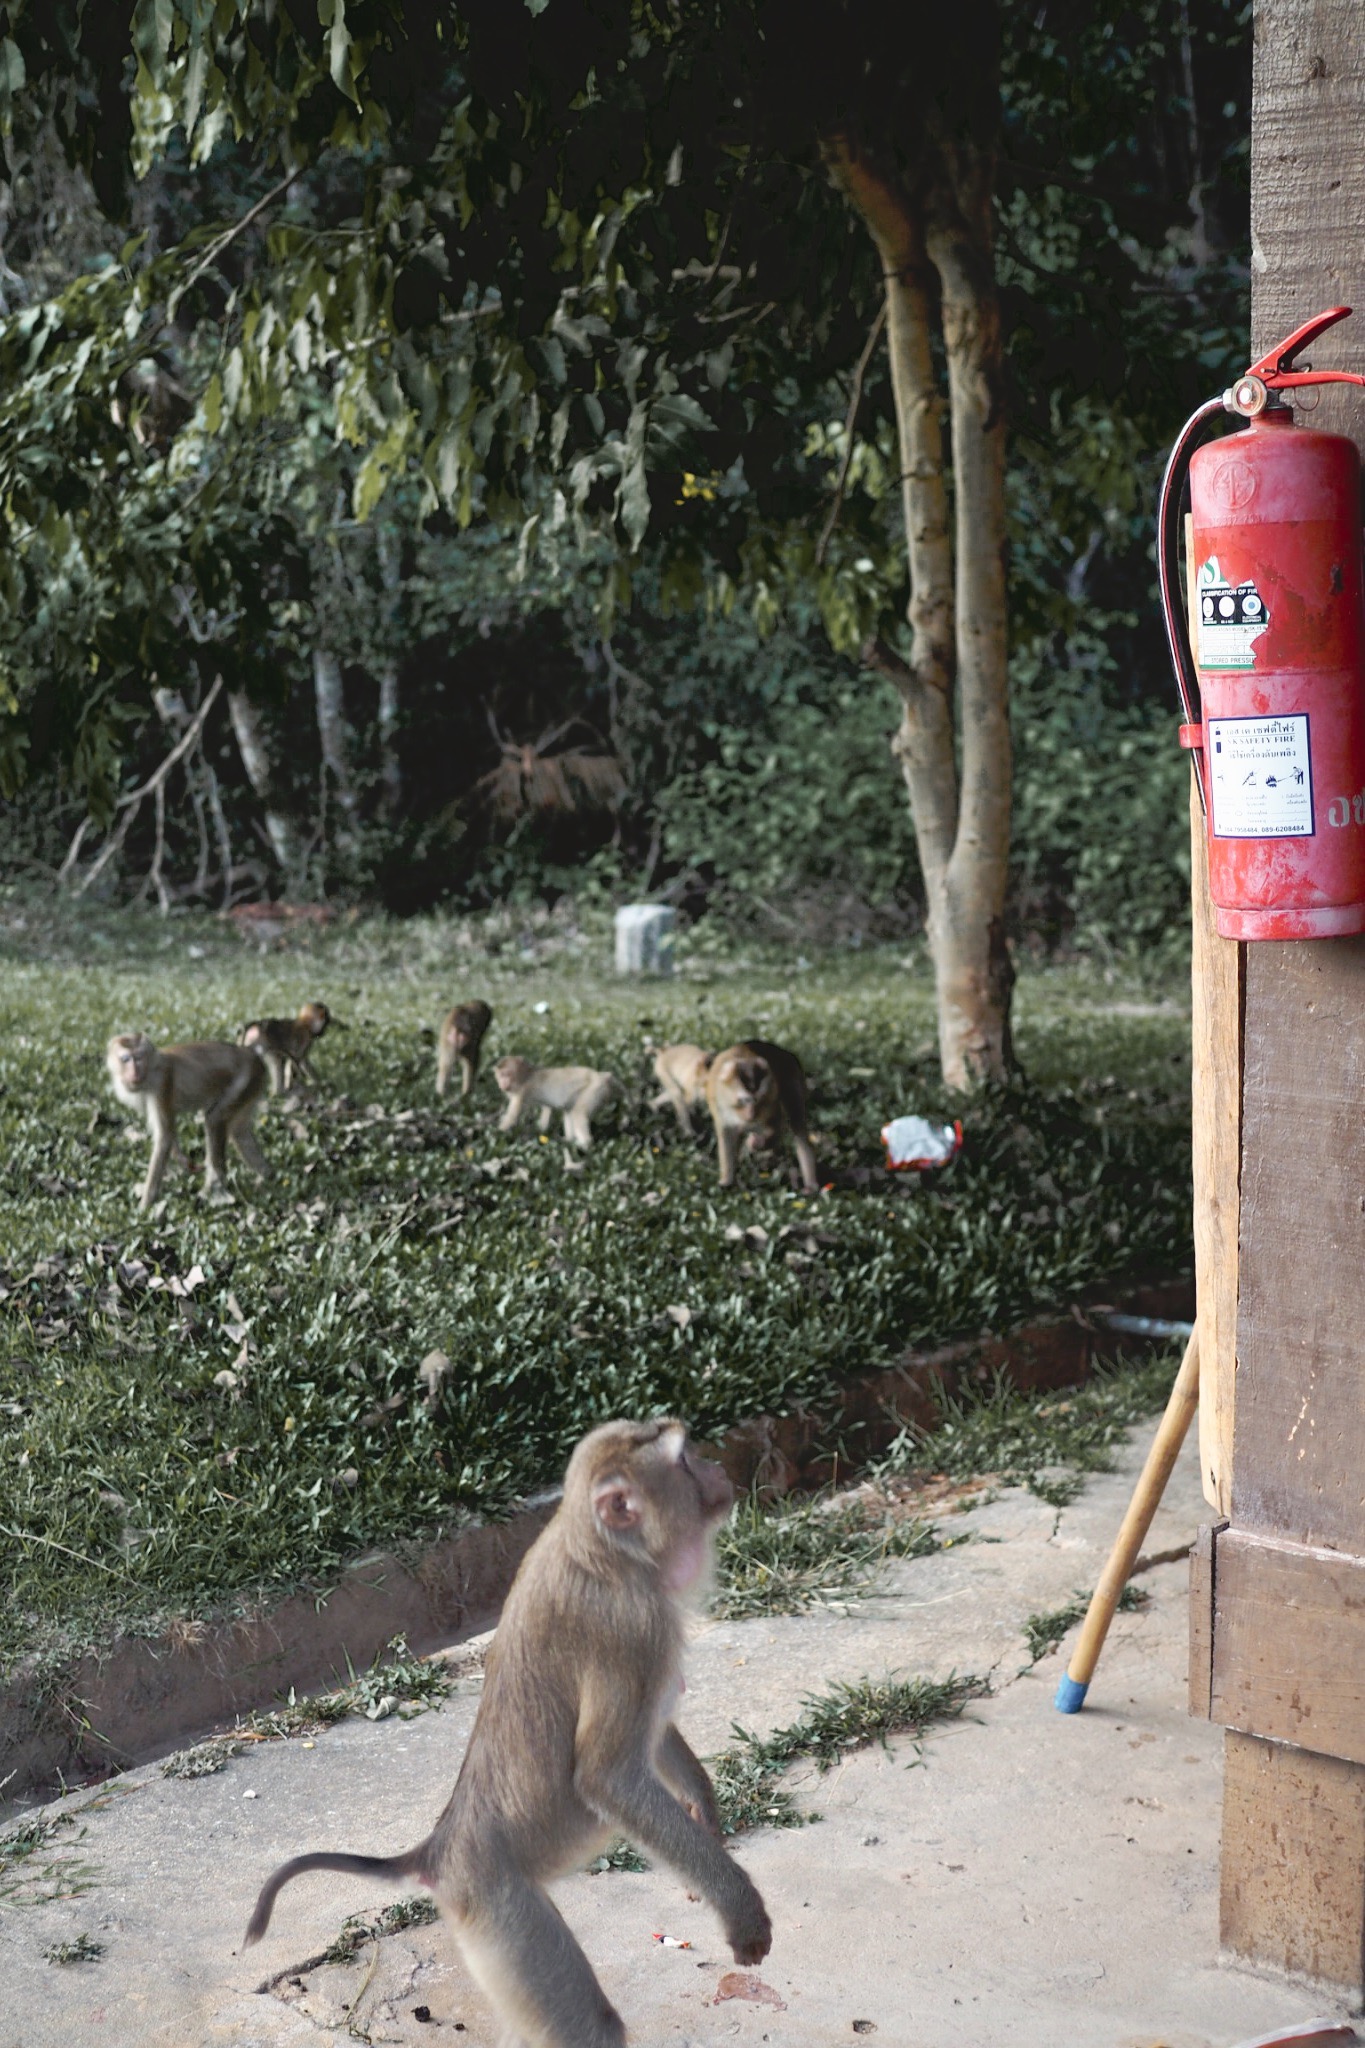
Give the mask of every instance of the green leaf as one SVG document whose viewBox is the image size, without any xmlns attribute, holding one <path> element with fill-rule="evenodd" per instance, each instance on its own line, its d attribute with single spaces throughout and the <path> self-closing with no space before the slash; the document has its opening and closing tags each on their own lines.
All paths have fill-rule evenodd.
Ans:
<svg viewBox="0 0 1365 2048">
<path fill-rule="evenodd" d="M 326 27 L 330 21 L 328 41 L 328 58 L 330 74 L 337 89 L 358 108 L 360 104 L 354 81 L 351 54 L 354 39 L 346 24 L 346 0 L 319 0 L 319 21 Z"/>
<path fill-rule="evenodd" d="M 167 61 L 174 18 L 173 0 L 138 0 L 132 19 L 132 45 L 144 67 L 153 86 L 158 90 L 164 89 L 167 72 Z"/>
</svg>

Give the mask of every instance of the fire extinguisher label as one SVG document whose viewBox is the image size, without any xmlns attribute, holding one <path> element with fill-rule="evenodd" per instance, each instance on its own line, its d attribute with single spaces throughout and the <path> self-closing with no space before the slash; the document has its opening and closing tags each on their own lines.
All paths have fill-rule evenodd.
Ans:
<svg viewBox="0 0 1365 2048">
<path fill-rule="evenodd" d="M 1253 839 L 1314 836 L 1308 714 L 1292 714 L 1283 716 L 1212 718 L 1206 722 L 1209 777 L 1215 837 Z"/>
<path fill-rule="evenodd" d="M 1200 566 L 1197 576 L 1198 638 L 1198 661 L 1201 669 L 1209 671 L 1245 671 L 1255 668 L 1255 642 L 1269 625 L 1269 611 L 1264 599 L 1253 580 L 1232 586 L 1222 572 L 1217 557 L 1210 557 Z"/>
</svg>

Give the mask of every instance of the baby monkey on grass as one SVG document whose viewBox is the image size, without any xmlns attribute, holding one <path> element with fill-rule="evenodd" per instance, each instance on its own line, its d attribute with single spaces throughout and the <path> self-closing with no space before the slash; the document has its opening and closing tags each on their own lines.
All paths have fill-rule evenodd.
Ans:
<svg viewBox="0 0 1365 2048">
<path fill-rule="evenodd" d="M 592 1144 L 591 1119 L 619 1089 L 613 1074 L 585 1067 L 537 1067 L 519 1055 L 508 1055 L 498 1060 L 493 1069 L 497 1085 L 509 1099 L 498 1127 L 503 1132 L 512 1130 L 527 1105 L 539 1107 L 541 1131 L 548 1129 L 553 1111 L 562 1111 L 565 1139 L 586 1151 Z"/>
<path fill-rule="evenodd" d="M 756 1887 L 723 1846 L 711 1782 L 674 1723 L 682 1691 L 684 1601 L 706 1575 L 713 1533 L 733 1504 L 733 1490 L 723 1470 L 696 1455 L 680 1422 L 657 1421 L 603 1424 L 580 1443 L 567 1468 L 562 1506 L 520 1566 L 489 1653 L 482 1698 L 455 1790 L 431 1834 L 417 1847 L 389 1859 L 320 1851 L 282 1864 L 262 1889 L 246 1934 L 248 1944 L 265 1934 L 279 1888 L 305 1871 L 331 1870 L 395 1880 L 413 1876 L 433 1890 L 470 1967 L 514 2043 L 544 2048 L 625 2048 L 625 2027 L 544 1888 L 549 1881 L 590 1861 L 618 1831 L 669 1866 L 716 1908 L 736 1963 L 756 1965 L 771 1947 L 771 1921 Z"/>
<path fill-rule="evenodd" d="M 272 1094 L 279 1094 L 302 1078 L 307 1086 L 315 1085 L 315 1078 L 307 1056 L 330 1025 L 340 1028 L 340 1020 L 332 1017 L 325 1003 L 313 1001 L 303 1005 L 295 1018 L 270 1018 L 254 1020 L 243 1027 L 238 1043 L 258 1052 L 268 1069 Z"/>
</svg>

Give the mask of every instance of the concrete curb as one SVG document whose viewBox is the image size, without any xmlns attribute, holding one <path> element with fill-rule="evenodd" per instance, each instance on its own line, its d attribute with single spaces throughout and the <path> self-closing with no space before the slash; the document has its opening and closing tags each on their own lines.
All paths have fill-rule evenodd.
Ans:
<svg viewBox="0 0 1365 2048">
<path fill-rule="evenodd" d="M 153 1760 L 286 1695 L 324 1691 L 370 1665 L 400 1631 L 419 1655 L 443 1649 L 491 1626 L 521 1559 L 553 1511 L 553 1498 L 529 1504 L 500 1525 L 473 1524 L 438 1541 L 410 1562 L 380 1551 L 354 1561 L 329 1591 L 296 1594 L 264 1613 L 206 1622 L 173 1622 L 158 1636 L 123 1636 L 76 1659 L 56 1676 L 33 1665 L 22 1666 L 0 1693 L 0 1793 L 5 1799 Z M 885 1449 L 905 1423 L 931 1424 L 938 1397 L 986 1384 L 1001 1371 L 1026 1391 L 1077 1385 L 1095 1360 L 1146 1347 L 1093 1325 L 1080 1306 L 1002 1337 L 982 1336 L 926 1353 L 907 1352 L 893 1367 L 847 1386 L 832 1409 L 745 1420 L 712 1448 L 739 1489 L 754 1485 L 770 1497 L 830 1482 L 837 1468 L 823 1448 L 832 1436 L 844 1447 L 837 1474 L 851 1477 L 857 1464 Z M 1193 1281 L 1184 1280 L 1125 1290 L 1122 1306 L 1139 1314 L 1188 1318 L 1193 1312 Z"/>
</svg>

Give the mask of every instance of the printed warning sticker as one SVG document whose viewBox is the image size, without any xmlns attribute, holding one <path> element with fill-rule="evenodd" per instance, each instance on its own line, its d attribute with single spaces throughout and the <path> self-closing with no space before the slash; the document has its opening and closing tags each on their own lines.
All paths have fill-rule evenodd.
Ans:
<svg viewBox="0 0 1365 2048">
<path fill-rule="evenodd" d="M 1197 575 L 1198 635 L 1198 666 L 1205 671 L 1247 671 L 1256 666 L 1255 643 L 1271 622 L 1266 602 L 1253 580 L 1232 587 L 1222 572 L 1216 557 L 1211 557 L 1200 566 Z"/>
<path fill-rule="evenodd" d="M 1215 837 L 1253 839 L 1314 836 L 1308 714 L 1292 714 L 1287 716 L 1210 719 L 1206 721 L 1208 779 Z"/>
</svg>

